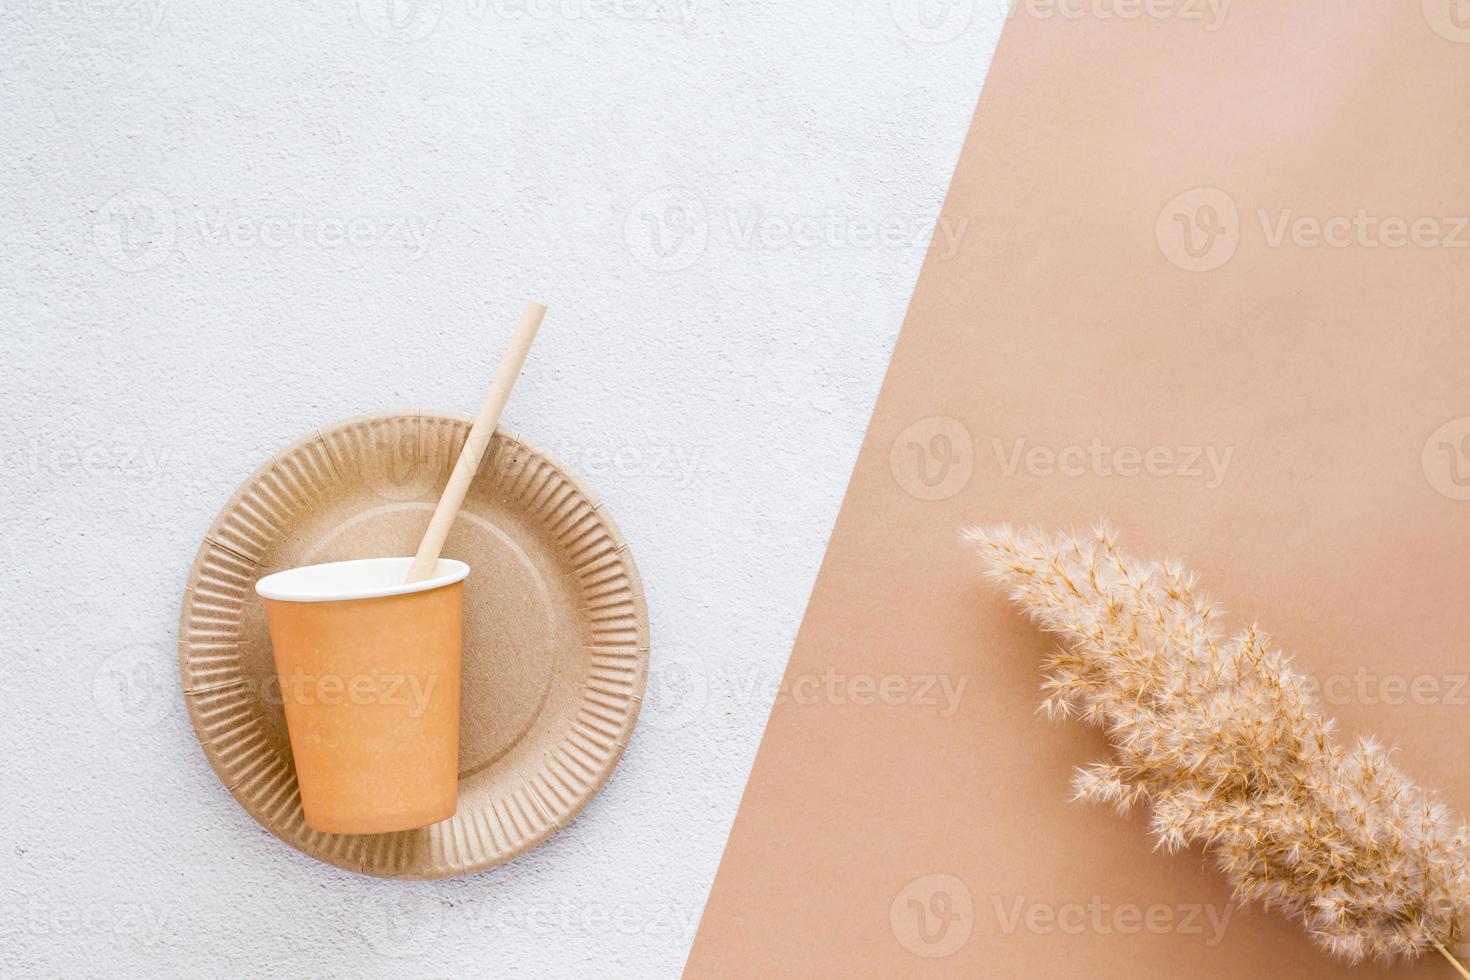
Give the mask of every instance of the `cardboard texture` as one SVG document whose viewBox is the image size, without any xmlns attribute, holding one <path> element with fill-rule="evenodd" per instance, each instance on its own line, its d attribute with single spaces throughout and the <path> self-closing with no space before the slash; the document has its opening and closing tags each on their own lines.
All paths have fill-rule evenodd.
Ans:
<svg viewBox="0 0 1470 980">
<path fill-rule="evenodd" d="M 262 601 L 252 587 L 264 574 L 298 566 L 356 558 L 412 555 L 471 425 L 468 415 L 424 412 L 365 416 L 317 430 L 279 453 L 243 483 L 210 528 L 191 572 L 180 615 L 180 665 L 185 699 L 206 756 L 240 804 L 276 836 L 315 858 L 360 873 L 399 878 L 438 878 L 492 867 L 527 851 L 570 821 L 600 788 L 620 757 L 637 717 L 647 674 L 650 632 L 641 583 L 626 543 L 610 517 L 582 483 L 525 440 L 498 429 L 443 551 L 470 565 L 464 587 L 458 809 L 452 820 L 400 833 L 352 836 L 317 833 L 304 824 Z"/>
<path fill-rule="evenodd" d="M 1375 733 L 1400 749 L 1396 762 L 1470 816 L 1470 656 L 1470 549 L 1469 155 L 1470 23 L 1451 3 L 1235 0 L 1217 25 L 1182 15 L 1205 4 L 1070 5 L 1084 14 L 1047 16 L 1023 0 L 1008 23 L 940 220 L 965 231 L 952 258 L 930 250 L 688 963 L 688 977 L 1325 978 L 1345 975 L 1292 921 L 1257 909 L 1231 910 L 1229 887 L 1198 850 L 1172 856 L 1152 850 L 1146 817 L 1068 804 L 1071 768 L 1108 755 L 1099 731 L 1036 718 L 1040 664 L 1051 644 L 987 585 L 958 535 L 962 524 L 1010 521 L 1061 530 L 1108 517 L 1136 556 L 1185 559 L 1240 625 L 1260 622 L 1316 681 L 1346 737 Z M 1434 956 L 1408 967 L 1359 966 L 1356 978 L 1455 975 Z"/>
</svg>

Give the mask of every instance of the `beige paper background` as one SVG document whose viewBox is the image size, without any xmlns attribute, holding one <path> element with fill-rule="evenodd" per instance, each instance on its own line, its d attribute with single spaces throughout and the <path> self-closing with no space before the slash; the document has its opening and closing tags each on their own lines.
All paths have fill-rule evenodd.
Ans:
<svg viewBox="0 0 1470 980">
<path fill-rule="evenodd" d="M 961 976 L 994 978 L 1341 977 L 1345 968 L 1319 954 L 1296 925 L 1257 910 L 1237 910 L 1217 937 L 1230 891 L 1198 851 L 1172 857 L 1151 851 L 1144 819 L 1066 803 L 1071 768 L 1106 753 L 1101 736 L 1076 724 L 1054 725 L 1032 715 L 1047 641 L 1010 611 L 957 540 L 961 524 L 1007 520 L 1066 528 L 1108 515 L 1140 557 L 1185 557 L 1240 623 L 1258 620 L 1319 680 L 1347 734 L 1374 732 L 1401 748 L 1400 764 L 1470 814 L 1470 656 L 1470 486 L 1470 348 L 1470 235 L 1461 216 L 1470 215 L 1470 18 L 1461 29 L 1452 2 L 1234 1 L 1215 30 L 1179 5 L 1123 3 L 1048 17 L 1040 3 L 1012 14 L 940 220 L 968 225 L 953 259 L 930 252 L 870 427 L 688 965 L 689 976 Z M 1335 244 L 1314 242 L 1309 225 L 1272 243 L 1280 220 L 1357 216 L 1404 219 L 1405 231 L 1331 226 Z M 1089 455 L 1095 438 L 1104 447 L 1135 447 L 1154 471 L 1120 476 L 1129 454 Z M 1451 976 L 1447 963 L 1388 970 L 1362 966 L 1351 976 Z M 940 682 L 967 684 L 953 714 L 933 694 Z M 1195 448 L 1230 460 L 1215 480 Z M 1026 450 L 1069 451 L 1065 471 Z"/>
</svg>

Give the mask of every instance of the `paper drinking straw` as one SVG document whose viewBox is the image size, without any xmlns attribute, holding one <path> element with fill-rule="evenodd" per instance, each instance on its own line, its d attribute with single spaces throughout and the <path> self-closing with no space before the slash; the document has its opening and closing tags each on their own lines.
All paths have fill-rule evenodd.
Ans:
<svg viewBox="0 0 1470 980">
<path fill-rule="evenodd" d="M 526 305 L 516 331 L 500 364 L 419 546 L 407 577 L 408 582 L 422 581 L 432 575 L 446 538 L 495 432 L 498 421 L 547 309 L 544 305 L 530 300 Z"/>
</svg>

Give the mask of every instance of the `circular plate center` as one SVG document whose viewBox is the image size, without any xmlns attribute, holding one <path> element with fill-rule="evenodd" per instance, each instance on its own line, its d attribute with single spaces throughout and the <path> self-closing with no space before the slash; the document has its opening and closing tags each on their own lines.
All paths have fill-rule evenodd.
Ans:
<svg viewBox="0 0 1470 980">
<path fill-rule="evenodd" d="M 465 603 L 461 684 L 460 773 L 462 779 L 492 764 L 521 739 L 539 715 L 551 686 L 554 664 L 552 639 L 555 628 L 551 598 L 542 576 L 523 549 L 484 517 L 461 511 L 443 553 L 471 565 L 468 587 L 494 582 L 488 600 Z M 423 504 L 377 506 L 337 525 L 303 558 L 305 565 L 362 556 L 359 541 L 410 541 L 427 524 L 433 508 Z"/>
</svg>

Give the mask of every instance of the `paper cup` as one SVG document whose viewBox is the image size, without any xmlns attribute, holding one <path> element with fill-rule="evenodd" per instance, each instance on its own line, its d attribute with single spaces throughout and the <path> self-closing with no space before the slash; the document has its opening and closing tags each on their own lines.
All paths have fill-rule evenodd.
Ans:
<svg viewBox="0 0 1470 980">
<path fill-rule="evenodd" d="M 457 799 L 463 584 L 470 568 L 462 562 L 440 558 L 431 579 L 405 585 L 411 557 L 346 561 L 295 568 L 262 578 L 255 585 L 264 602 L 306 824 L 316 831 L 340 834 L 373 834 L 419 828 L 454 816 Z"/>
</svg>

